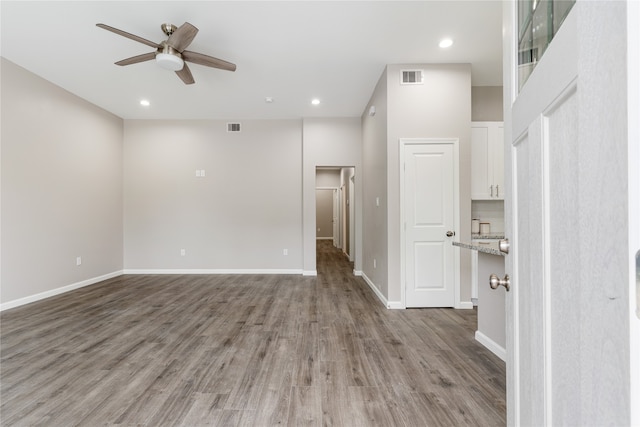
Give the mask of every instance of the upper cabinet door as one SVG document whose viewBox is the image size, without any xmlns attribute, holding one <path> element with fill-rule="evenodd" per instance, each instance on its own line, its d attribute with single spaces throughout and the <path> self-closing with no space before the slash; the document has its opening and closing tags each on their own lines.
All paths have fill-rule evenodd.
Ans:
<svg viewBox="0 0 640 427">
<path fill-rule="evenodd" d="M 471 198 L 474 200 L 503 200 L 504 186 L 504 161 L 503 122 L 472 122 L 471 155 Z"/>
</svg>

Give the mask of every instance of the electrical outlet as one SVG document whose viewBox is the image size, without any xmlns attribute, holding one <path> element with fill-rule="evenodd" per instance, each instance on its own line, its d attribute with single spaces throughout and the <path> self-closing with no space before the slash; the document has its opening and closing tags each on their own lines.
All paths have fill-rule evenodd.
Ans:
<svg viewBox="0 0 640 427">
<path fill-rule="evenodd" d="M 82 264 L 82 260 L 80 256 L 79 256 L 77 257 L 76 258 L 76 265 L 79 266 Z"/>
<path fill-rule="evenodd" d="M 183 256 L 187 255 L 186 254 L 186 250 L 185 249 L 181 249 L 180 251 L 180 255 Z"/>
<path fill-rule="evenodd" d="M 283 249 L 283 255 L 287 256 L 288 254 L 288 249 Z"/>
</svg>

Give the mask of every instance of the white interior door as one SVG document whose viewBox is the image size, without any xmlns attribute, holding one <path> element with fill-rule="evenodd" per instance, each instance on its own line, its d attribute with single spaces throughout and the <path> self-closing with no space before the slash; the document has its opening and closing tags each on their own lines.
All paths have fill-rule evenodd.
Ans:
<svg viewBox="0 0 640 427">
<path fill-rule="evenodd" d="M 575 218 L 577 203 L 575 189 L 577 185 L 576 162 L 570 161 L 562 167 L 553 163 L 566 161 L 576 154 L 578 107 L 576 92 L 577 60 L 576 15 L 570 14 L 513 104 L 507 156 L 510 161 L 505 170 L 509 186 L 505 202 L 506 214 L 506 235 L 511 241 L 511 254 L 507 258 L 506 272 L 511 276 L 511 290 L 507 298 L 507 352 L 509 425 L 553 425 L 553 386 L 568 382 L 580 382 L 571 366 L 579 356 L 576 345 L 578 325 L 575 318 L 567 317 L 565 325 L 558 323 L 569 306 L 574 304 L 569 286 L 579 274 L 575 264 L 567 263 L 559 267 L 550 257 L 553 252 L 559 261 L 566 256 L 561 241 L 570 242 L 577 233 Z M 551 341 L 564 340 L 563 349 L 554 348 Z M 560 280 L 569 285 L 565 290 L 558 286 L 556 280 Z M 564 197 L 566 203 L 558 203 L 552 197 Z M 561 358 L 562 351 L 571 354 L 569 358 Z M 515 75 L 511 83 L 517 85 Z"/>
<path fill-rule="evenodd" d="M 624 78 L 617 71 L 624 68 L 623 54 L 614 42 L 624 21 L 624 5 L 618 2 L 577 2 L 569 14 L 521 91 L 517 95 L 516 52 L 513 34 L 517 34 L 514 2 L 505 2 L 505 112 L 506 162 L 505 233 L 511 244 L 510 253 L 506 258 L 506 271 L 511 277 L 511 289 L 507 296 L 507 425 L 629 425 L 628 363 L 622 362 L 628 355 L 628 338 L 624 320 L 618 315 L 626 305 L 619 297 L 624 281 L 624 245 L 616 244 L 625 239 L 627 220 L 624 213 L 614 207 L 626 205 L 624 169 L 626 165 L 623 139 L 612 136 L 624 131 L 625 120 L 616 112 L 624 102 Z M 610 140 L 612 145 L 603 147 L 604 140 Z M 614 78 L 606 70 L 616 70 Z"/>
<path fill-rule="evenodd" d="M 456 228 L 457 163 L 454 154 L 455 143 L 416 143 L 418 142 L 404 143 L 404 161 L 403 194 L 405 281 L 405 307 L 455 307 L 456 268 L 455 253 L 452 243 L 452 235 Z"/>
</svg>

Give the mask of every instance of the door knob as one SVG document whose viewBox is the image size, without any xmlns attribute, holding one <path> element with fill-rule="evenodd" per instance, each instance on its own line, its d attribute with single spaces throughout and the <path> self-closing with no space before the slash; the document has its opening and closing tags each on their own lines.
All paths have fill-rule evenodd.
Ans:
<svg viewBox="0 0 640 427">
<path fill-rule="evenodd" d="M 455 232 L 451 231 L 447 231 L 446 234 L 447 237 L 451 237 L 455 235 Z"/>
<path fill-rule="evenodd" d="M 500 286 L 504 286 L 507 292 L 510 290 L 510 280 L 509 275 L 505 275 L 504 279 L 500 279 L 497 275 L 493 274 L 490 275 L 490 280 L 489 282 L 491 289 L 496 289 Z"/>
<path fill-rule="evenodd" d="M 503 239 L 499 241 L 499 248 L 500 252 L 507 254 L 509 253 L 510 244 L 508 239 Z"/>
</svg>

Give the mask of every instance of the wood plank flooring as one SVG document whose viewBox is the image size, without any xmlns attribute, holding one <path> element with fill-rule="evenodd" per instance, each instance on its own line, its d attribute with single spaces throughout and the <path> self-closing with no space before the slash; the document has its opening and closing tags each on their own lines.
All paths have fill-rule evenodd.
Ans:
<svg viewBox="0 0 640 427">
<path fill-rule="evenodd" d="M 497 426 L 505 424 L 505 364 L 473 339 L 477 314 L 472 310 L 432 309 L 386 310 L 361 278 L 352 276 L 352 265 L 327 241 L 318 242 L 318 276 L 268 275 L 168 275 L 124 276 L 1 313 L 0 416 L 1 426 L 463 426 Z"/>
</svg>

